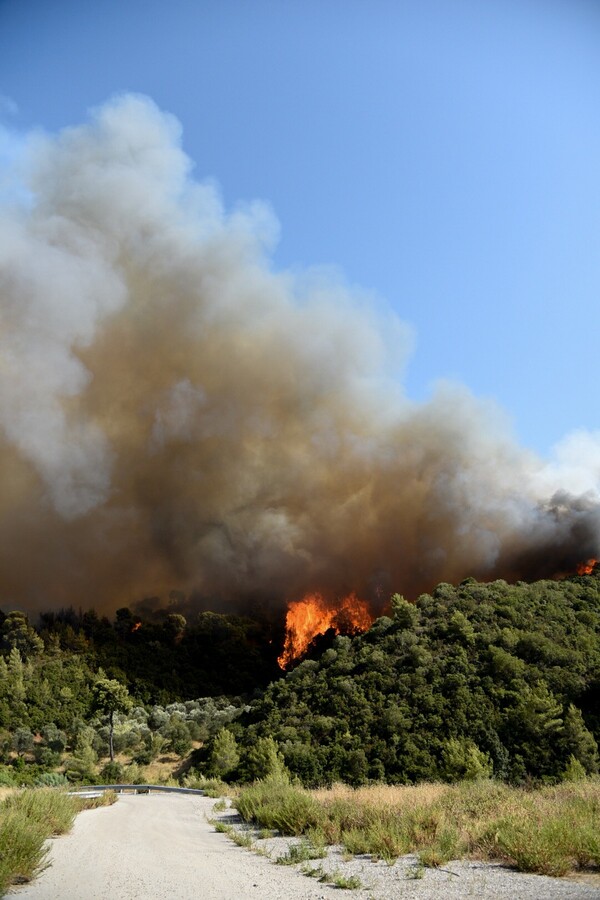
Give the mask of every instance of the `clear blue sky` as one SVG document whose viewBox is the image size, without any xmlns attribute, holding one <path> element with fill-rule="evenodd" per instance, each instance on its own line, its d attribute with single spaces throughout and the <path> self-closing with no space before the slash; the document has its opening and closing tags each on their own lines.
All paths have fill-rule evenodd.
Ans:
<svg viewBox="0 0 600 900">
<path fill-rule="evenodd" d="M 196 161 L 195 176 L 216 178 L 228 205 L 258 197 L 270 202 L 281 224 L 281 240 L 274 257 L 275 267 L 326 265 L 340 267 L 346 279 L 385 299 L 414 329 L 417 343 L 405 380 L 409 396 L 421 400 L 439 377 L 460 380 L 478 396 L 492 397 L 510 414 L 519 441 L 545 455 L 552 444 L 574 428 L 599 429 L 600 171 L 600 3 L 587 0 L 291 0 L 0 0 L 0 90 L 3 122 L 13 130 L 40 126 L 51 131 L 84 120 L 87 109 L 119 91 L 142 91 L 182 121 L 184 150 Z"/>
</svg>

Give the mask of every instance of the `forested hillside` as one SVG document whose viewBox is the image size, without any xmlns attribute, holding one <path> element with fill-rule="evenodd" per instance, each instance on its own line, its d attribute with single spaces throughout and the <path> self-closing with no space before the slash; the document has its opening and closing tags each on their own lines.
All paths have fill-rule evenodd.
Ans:
<svg viewBox="0 0 600 900">
<path fill-rule="evenodd" d="M 107 711 L 98 704 L 97 684 L 108 679 L 126 686 L 130 698 L 115 714 L 114 746 L 122 764 L 147 765 L 166 753 L 174 754 L 183 770 L 235 780 L 256 777 L 279 759 L 308 786 L 343 780 L 355 785 L 378 779 L 394 783 L 491 775 L 516 783 L 560 779 L 564 772 L 597 772 L 600 734 L 600 574 L 511 586 L 502 580 L 483 585 L 469 578 L 456 587 L 444 583 L 412 604 L 395 594 L 389 616 L 378 619 L 368 632 L 353 638 L 327 635 L 314 643 L 310 656 L 285 675 L 275 666 L 283 635 L 269 621 L 201 612 L 192 623 L 173 613 L 146 622 L 123 608 L 112 622 L 93 613 L 46 614 L 35 629 L 21 612 L 5 615 L 0 626 L 0 752 L 4 765 L 18 771 L 21 778 L 47 771 L 64 773 L 72 780 L 96 778 L 111 750 Z"/>
<path fill-rule="evenodd" d="M 276 660 L 278 652 L 276 642 L 282 638 L 276 624 L 262 616 L 250 617 L 201 612 L 188 621 L 180 614 L 165 612 L 161 617 L 143 618 L 127 608 L 118 609 L 112 621 L 91 611 L 77 613 L 73 608 L 43 614 L 34 629 L 23 613 L 0 614 L 1 651 L 6 658 L 12 648 L 18 649 L 23 660 L 30 660 L 34 667 L 46 658 L 61 659 L 60 663 L 95 671 L 101 666 L 107 674 L 126 683 L 132 694 L 145 703 L 165 703 L 204 696 L 251 694 L 256 687 L 264 687 L 280 673 Z"/>
<path fill-rule="evenodd" d="M 112 622 L 92 611 L 78 613 L 71 609 L 43 615 L 35 629 L 22 612 L 0 614 L 0 781 L 31 781 L 50 771 L 65 774 L 72 780 L 96 781 L 110 754 L 107 712 L 95 700 L 97 682 L 111 682 L 113 689 L 123 684 L 128 702 L 115 712 L 114 748 L 122 766 L 129 764 L 126 776 L 137 779 L 145 774 L 138 768 L 168 756 L 171 771 L 177 771 L 195 745 L 206 741 L 241 711 L 241 702 L 282 672 L 277 667 L 274 625 L 264 619 L 201 612 L 192 623 L 179 614 L 167 613 L 152 620 L 143 620 L 126 608 L 118 610 Z M 110 766 L 106 773 L 109 780 L 119 776 L 119 766 Z"/>
<path fill-rule="evenodd" d="M 279 745 L 289 768 L 309 786 L 341 779 L 357 785 L 374 778 L 396 783 L 444 778 L 449 780 L 489 773 L 518 783 L 529 778 L 559 778 L 573 756 L 589 772 L 597 772 L 600 731 L 600 578 L 594 575 L 511 586 L 502 581 L 482 585 L 469 578 L 456 588 L 444 583 L 412 605 L 395 594 L 391 618 L 380 618 L 367 633 L 353 639 L 339 636 L 319 660 L 305 660 L 282 680 L 272 684 L 247 716 L 234 724 L 241 742 L 250 747 L 258 736 L 272 736 Z"/>
</svg>

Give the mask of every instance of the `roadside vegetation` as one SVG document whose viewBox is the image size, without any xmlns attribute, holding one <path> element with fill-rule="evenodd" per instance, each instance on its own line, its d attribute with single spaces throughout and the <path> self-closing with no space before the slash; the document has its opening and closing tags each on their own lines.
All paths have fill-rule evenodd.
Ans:
<svg viewBox="0 0 600 900">
<path fill-rule="evenodd" d="M 89 800 L 69 796 L 65 791 L 40 787 L 11 791 L 0 803 L 0 894 L 4 894 L 10 886 L 30 881 L 43 870 L 47 853 L 45 842 L 48 837 L 67 833 L 71 828 L 76 814 L 85 809 L 114 802 L 115 795 L 106 791 L 102 797 Z"/>
<path fill-rule="evenodd" d="M 398 857 L 417 852 L 423 866 L 439 866 L 453 859 L 466 858 L 501 861 L 521 871 L 560 877 L 577 869 L 600 868 L 600 779 L 588 779 L 529 790 L 513 787 L 491 780 L 482 780 L 451 785 L 437 784 L 397 787 L 379 785 L 355 789 L 340 784 L 326 790 L 308 791 L 280 778 L 270 778 L 244 789 L 234 804 L 245 821 L 263 829 L 275 829 L 282 834 L 302 838 L 305 842 L 284 861 L 292 863 L 314 857 L 310 849 L 336 844 L 352 855 L 365 855 L 393 864 Z"/>
</svg>

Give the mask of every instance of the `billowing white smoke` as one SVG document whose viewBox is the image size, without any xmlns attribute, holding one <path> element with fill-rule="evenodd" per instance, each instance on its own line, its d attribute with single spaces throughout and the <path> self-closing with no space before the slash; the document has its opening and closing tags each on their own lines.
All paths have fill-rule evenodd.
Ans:
<svg viewBox="0 0 600 900">
<path fill-rule="evenodd" d="M 569 439 L 551 467 L 519 449 L 507 438 L 499 414 L 461 389 L 443 385 L 430 403 L 418 407 L 406 400 L 392 374 L 406 361 L 409 339 L 399 322 L 379 320 L 361 299 L 327 278 L 273 273 L 267 255 L 278 228 L 268 210 L 259 204 L 226 216 L 214 186 L 195 182 L 179 143 L 179 124 L 143 97 L 123 96 L 103 106 L 86 125 L 30 142 L 26 167 L 30 203 L 7 204 L 0 217 L 0 459 L 3 482 L 0 503 L 0 607 L 18 603 L 33 608 L 65 603 L 111 607 L 178 586 L 219 600 L 255 596 L 289 599 L 313 588 L 334 595 L 352 588 L 370 597 L 400 589 L 409 594 L 464 575 L 520 577 L 554 572 L 598 551 L 600 440 L 590 434 Z M 562 486 L 580 496 L 555 495 Z"/>
</svg>

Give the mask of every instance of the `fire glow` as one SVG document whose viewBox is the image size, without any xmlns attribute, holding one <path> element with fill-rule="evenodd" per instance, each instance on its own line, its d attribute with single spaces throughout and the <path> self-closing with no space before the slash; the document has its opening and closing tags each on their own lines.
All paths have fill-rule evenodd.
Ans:
<svg viewBox="0 0 600 900">
<path fill-rule="evenodd" d="M 373 617 L 370 613 L 367 604 L 352 593 L 330 605 L 320 593 L 309 593 L 300 600 L 289 603 L 286 618 L 286 636 L 282 655 L 277 660 L 282 669 L 288 668 L 292 662 L 304 654 L 315 637 L 325 634 L 329 629 L 334 629 L 335 633 L 353 634 L 365 631 L 372 625 Z"/>
<path fill-rule="evenodd" d="M 576 571 L 578 575 L 587 575 L 592 574 L 594 568 L 598 561 L 598 560 L 594 558 L 590 558 L 585 562 L 579 564 Z"/>
</svg>

